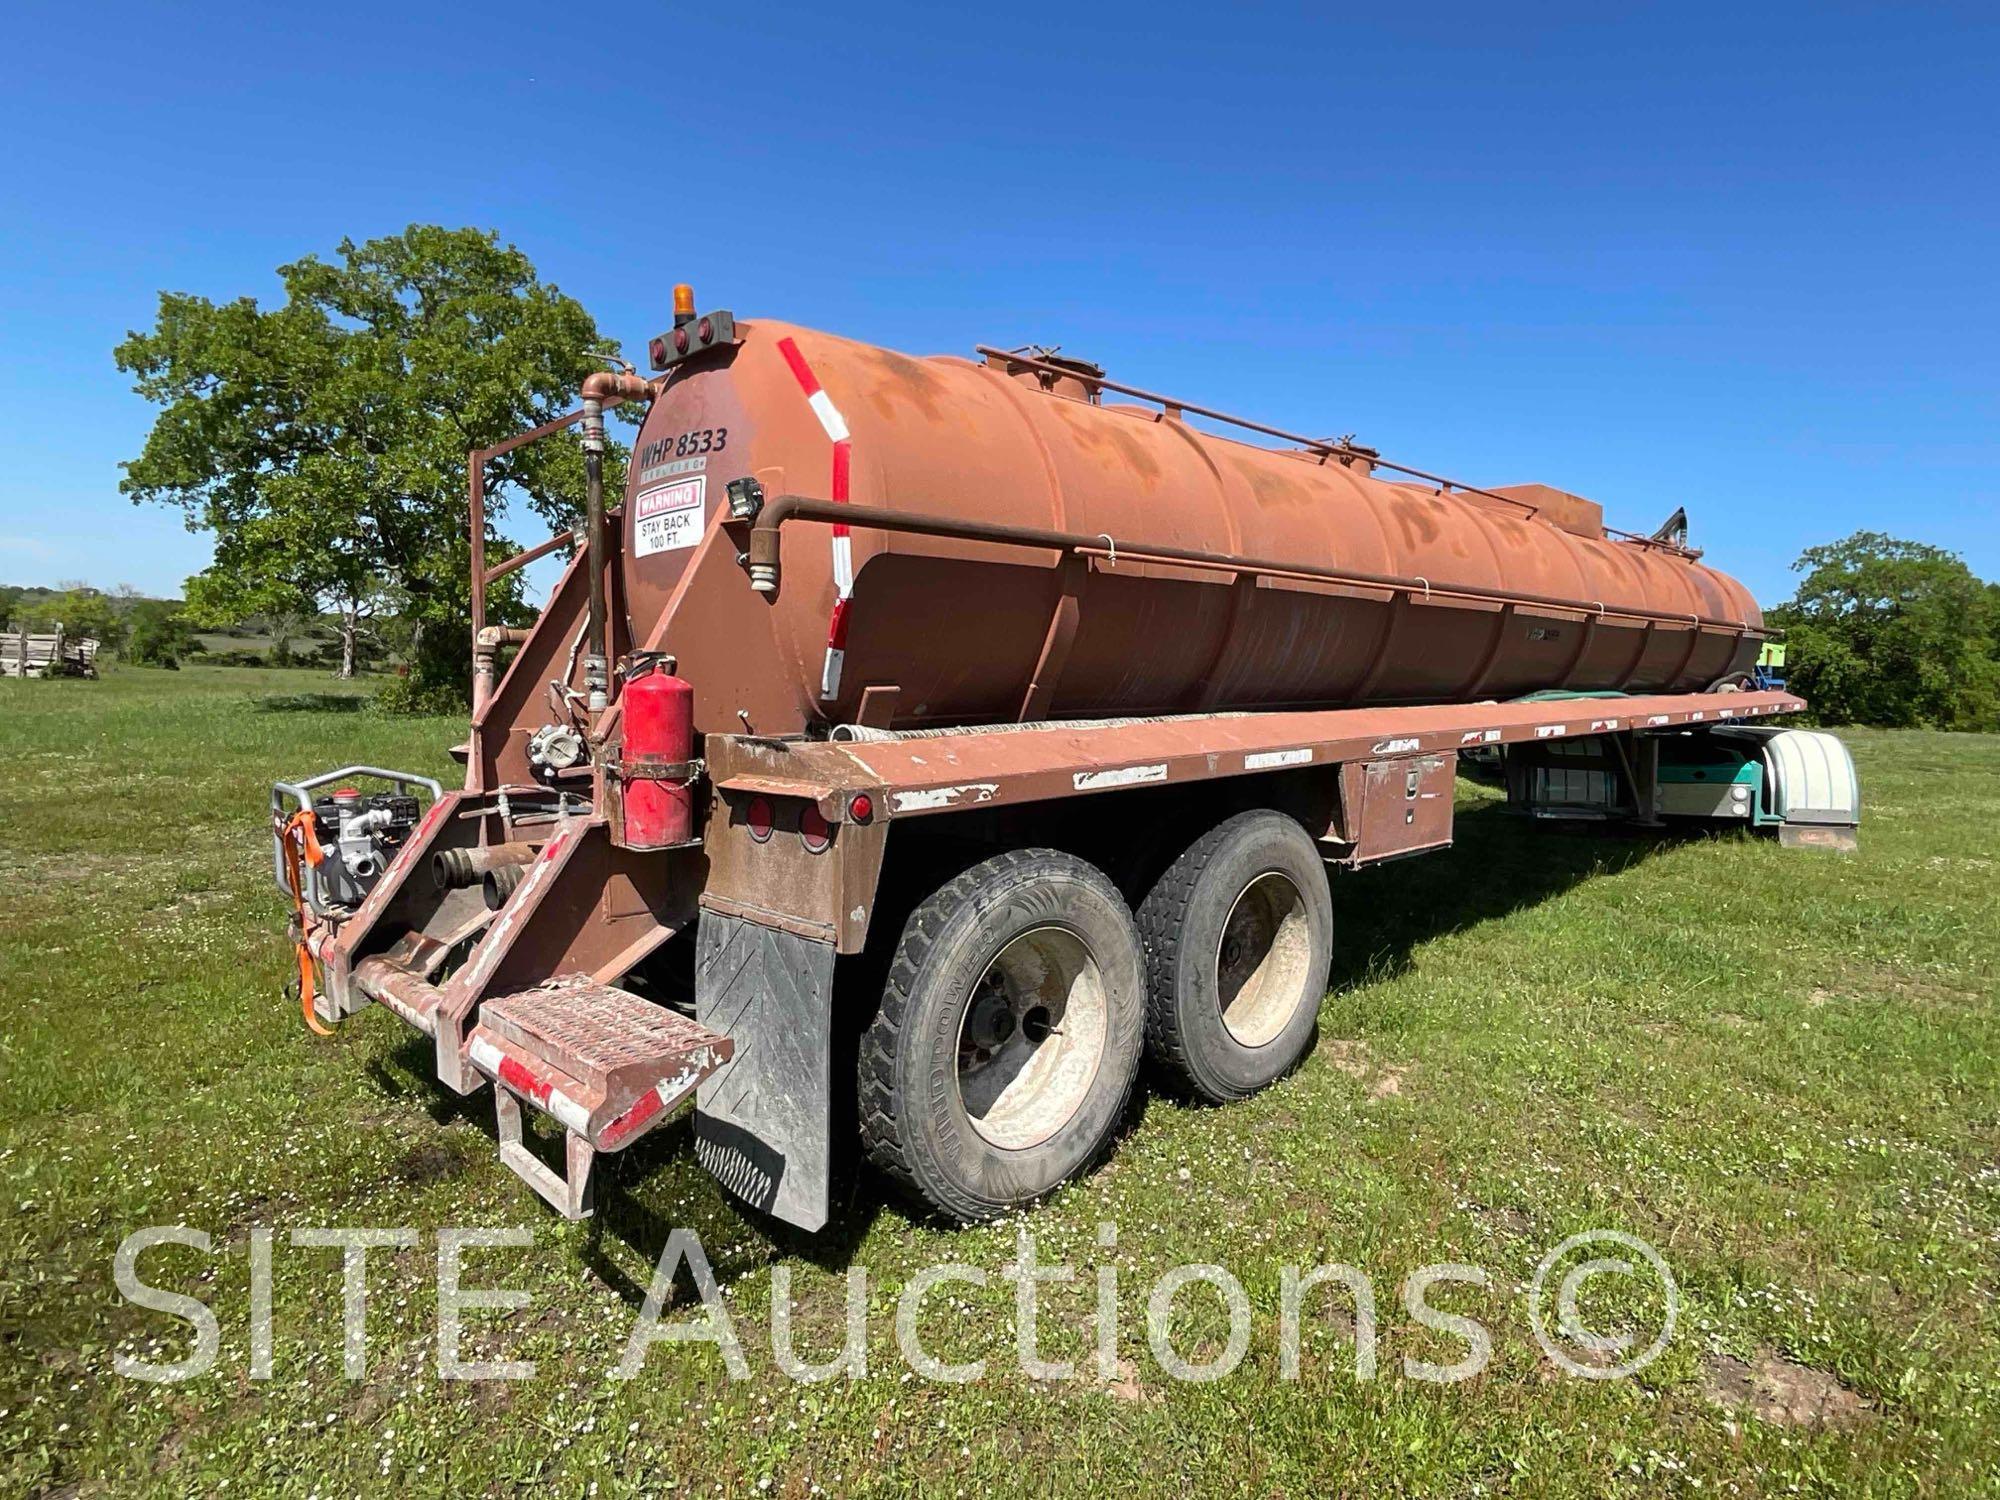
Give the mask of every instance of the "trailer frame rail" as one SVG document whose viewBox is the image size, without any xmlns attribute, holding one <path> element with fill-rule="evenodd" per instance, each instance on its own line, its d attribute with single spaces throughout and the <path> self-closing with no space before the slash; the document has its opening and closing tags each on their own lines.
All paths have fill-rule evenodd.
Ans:
<svg viewBox="0 0 2000 1500">
<path fill-rule="evenodd" d="M 1788 692 L 1741 692 L 1201 715 L 1095 727 L 1011 725 L 946 734 L 859 741 L 778 741 L 739 736 L 709 736 L 708 765 L 717 792 L 725 797 L 769 796 L 781 784 L 787 795 L 811 798 L 829 823 L 892 820 L 1122 789 L 1464 750 L 1476 747 L 1742 722 L 1804 710 L 1804 700 Z M 857 817 L 856 796 L 866 797 L 867 818 Z"/>
</svg>

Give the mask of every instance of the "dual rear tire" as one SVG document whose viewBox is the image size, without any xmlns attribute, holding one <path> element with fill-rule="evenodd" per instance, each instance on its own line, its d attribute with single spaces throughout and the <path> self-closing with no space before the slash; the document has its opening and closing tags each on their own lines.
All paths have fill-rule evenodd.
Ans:
<svg viewBox="0 0 2000 1500">
<path fill-rule="evenodd" d="M 1220 1103 L 1247 1097 L 1279 1078 L 1301 1058 L 1309 1046 L 1331 963 L 1332 913 L 1327 875 L 1313 842 L 1296 820 L 1272 810 L 1256 810 L 1228 819 L 1205 834 L 1173 862 L 1140 904 L 1136 917 L 1146 950 L 1148 974 L 1147 1043 L 1152 1058 L 1171 1082 L 1205 1102 Z"/>
<path fill-rule="evenodd" d="M 1090 1167 L 1109 1146 L 1129 1100 L 1143 1050 L 1186 1092 L 1216 1102 L 1252 1094 L 1288 1070 L 1308 1046 L 1329 963 L 1331 912 L 1326 877 L 1311 840 L 1292 818 L 1256 810 L 1214 827 L 1175 860 L 1133 912 L 1102 872 L 1073 855 L 1050 849 L 1013 850 L 968 869 L 922 902 L 904 925 L 875 1018 L 862 1038 L 858 1069 L 861 1139 L 874 1165 L 939 1213 L 960 1223 L 985 1219 L 1041 1196 Z"/>
</svg>

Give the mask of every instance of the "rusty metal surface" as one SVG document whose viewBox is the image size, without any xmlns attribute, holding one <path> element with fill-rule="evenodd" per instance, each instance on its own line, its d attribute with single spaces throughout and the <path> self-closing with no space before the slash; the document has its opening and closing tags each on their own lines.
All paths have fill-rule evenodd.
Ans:
<svg viewBox="0 0 2000 1500">
<path fill-rule="evenodd" d="M 568 1072 L 602 1090 L 614 1090 L 644 1070 L 656 1069 L 661 1060 L 718 1041 L 704 1027 L 654 1002 L 614 986 L 601 984 L 584 975 L 563 976 L 535 989 L 489 1000 L 483 1012 L 482 1023 L 519 1045 L 561 1062 Z"/>
<path fill-rule="evenodd" d="M 857 718 L 871 688 L 869 721 L 897 727 L 1064 716 L 1452 702 L 1552 687 L 1686 692 L 1747 665 L 1762 618 L 1743 587 L 1674 548 L 1589 536 L 1587 501 L 1541 516 L 1531 493 L 1449 494 L 1367 475 L 1339 444 L 1275 451 L 1198 431 L 1164 412 L 1094 404 L 1026 385 L 1001 369 L 954 358 L 919 359 L 762 319 L 737 325 L 744 341 L 667 376 L 639 437 L 624 522 L 622 574 L 633 644 L 674 653 L 696 690 L 698 732 L 779 735 Z M 716 524 L 730 480 L 754 477 L 767 494 L 833 495 L 837 445 L 855 507 L 933 511 L 945 518 L 1106 539 L 1102 552 L 1085 557 L 854 527 L 854 583 L 838 689 L 822 694 L 836 586 L 829 528 L 786 527 L 780 547 L 784 584 L 773 601 L 746 587 L 747 525 Z M 695 543 L 638 553 L 634 497 L 699 477 L 708 528 Z M 1173 550 L 1285 564 L 1262 577 L 1170 560 Z M 840 420 L 828 427 L 777 346 L 789 340 Z M 1334 581 L 1325 572 L 1403 580 L 1393 587 Z M 1143 561 L 1123 549 L 1145 543 L 1157 556 Z M 1504 594 L 1560 603 L 1495 603 Z"/>
<path fill-rule="evenodd" d="M 920 359 L 774 322 L 755 322 L 653 381 L 599 374 L 585 384 L 590 450 L 603 406 L 648 402 L 622 507 L 593 483 L 588 534 L 531 632 L 484 629 L 487 583 L 576 538 L 565 533 L 494 567 L 485 562 L 487 466 L 515 448 L 586 419 L 578 411 L 469 456 L 476 693 L 465 790 L 434 805 L 357 914 L 302 935 L 325 969 L 328 1018 L 372 998 L 431 1036 L 439 1080 L 464 1094 L 495 1080 L 503 1159 L 570 1216 L 587 1212 L 592 1153 L 620 1149 L 706 1080 L 696 1130 L 704 1162 L 751 1203 L 811 1228 L 828 1216 L 834 960 L 867 944 L 892 823 L 901 819 L 1268 773 L 1324 773 L 1283 785 L 1354 864 L 1449 843 L 1453 765 L 1460 749 L 1761 718 L 1805 706 L 1787 693 L 1695 693 L 1748 665 L 1764 632 L 1749 593 L 1681 546 L 1611 532 L 1595 503 L 1541 485 L 1477 489 L 1387 461 L 1360 445 L 1305 437 L 1115 383 L 1082 361 Z M 585 681 L 637 649 L 675 656 L 692 690 L 695 744 L 627 745 L 622 701 L 589 710 Z M 619 771 L 650 786 L 704 766 L 710 778 L 698 836 L 657 851 L 622 847 Z M 697 1024 L 613 985 L 697 917 Z M 431 870 L 496 862 L 530 841 L 538 850 L 499 909 Z M 585 733 L 591 762 L 564 772 L 529 763 L 528 739 L 550 722 Z M 521 1138 L 524 1102 L 569 1130 L 565 1174 L 539 1163 Z M 1494 701 L 1549 687 L 1634 691 L 1633 697 L 1528 703 Z M 1189 427 L 1189 415 L 1233 423 L 1295 447 L 1261 448 Z M 927 738 L 818 739 L 841 723 L 880 732 L 989 726 Z M 1161 410 L 1098 404 L 1120 389 Z"/>
<path fill-rule="evenodd" d="M 487 465 L 499 457 L 583 421 L 585 413 L 580 409 L 512 435 L 491 446 L 468 451 L 468 506 L 471 600 L 471 634 L 475 644 L 485 624 L 486 585 L 496 574 L 485 562 L 487 541 L 486 526 Z M 619 405 L 626 397 L 617 394 L 604 402 L 605 407 Z M 519 554 L 508 563 L 519 566 Z M 500 572 L 511 571 L 511 567 L 504 563 Z"/>
<path fill-rule="evenodd" d="M 1803 699 L 1785 692 L 1755 692 L 1250 714 L 1152 721 L 1112 727 L 1017 730 L 901 740 L 778 744 L 710 738 L 709 766 L 720 785 L 738 774 L 775 776 L 817 790 L 823 809 L 839 809 L 858 790 L 872 794 L 878 821 L 1153 785 L 1447 751 L 1477 746 L 1755 719 L 1804 709 Z"/>
<path fill-rule="evenodd" d="M 584 539 L 578 531 L 570 530 L 558 533 L 500 563 L 487 567 L 485 577 L 489 583 L 512 573 L 563 547 L 575 547 Z"/>
<path fill-rule="evenodd" d="M 875 818 L 864 824 L 847 821 L 845 797 L 813 798 L 814 782 L 762 776 L 746 768 L 784 751 L 738 741 L 731 772 L 717 778 L 704 832 L 709 873 L 700 898 L 701 909 L 741 918 L 835 945 L 840 953 L 857 953 L 865 944 L 885 854 L 887 821 Z M 811 805 L 825 819 L 825 846 L 814 848 L 800 834 L 799 817 Z M 752 837 L 746 814 L 754 798 L 763 798 L 771 810 L 772 824 L 767 839 Z"/>
<path fill-rule="evenodd" d="M 567 1218 L 587 1217 L 591 1211 L 592 1166 L 597 1152 L 617 1152 L 655 1127 L 733 1055 L 735 1043 L 701 1025 L 628 992 L 576 975 L 563 975 L 527 991 L 489 999 L 465 1046 L 470 1066 L 494 1084 L 500 1159 Z M 565 1129 L 564 1170 L 556 1173 L 527 1148 L 523 1132 L 522 1105 L 541 1110 Z"/>
<path fill-rule="evenodd" d="M 418 914 L 435 889 L 429 875 L 434 853 L 469 841 L 472 835 L 458 817 L 466 794 L 453 791 L 431 805 L 356 912 L 336 927 L 321 927 L 311 934 L 312 951 L 321 959 L 325 997 L 333 1017 L 353 1014 L 367 998 L 350 979 L 361 958 L 386 944 L 376 936 L 378 927 L 393 935 L 440 914 L 434 909 Z M 461 914 L 452 910 L 444 919 L 457 921 Z"/>
<path fill-rule="evenodd" d="M 558 718 L 549 689 L 553 681 L 580 692 L 582 679 L 580 642 L 585 620 L 588 583 L 587 559 L 581 552 L 566 565 L 528 637 L 515 652 L 499 682 L 474 706 L 472 752 L 468 760 L 468 791 L 529 782 L 533 770 L 526 753 L 528 741 L 539 727 Z"/>
<path fill-rule="evenodd" d="M 614 847 L 602 822 L 575 823 L 549 839 L 496 920 L 446 987 L 461 1014 L 490 995 L 535 984 L 551 974 L 572 971 L 609 977 L 625 973 L 692 917 L 695 891 L 699 888 L 699 851 L 676 851 L 663 855 L 635 853 Z"/>
<path fill-rule="evenodd" d="M 565 975 L 529 990 L 490 999 L 481 1007 L 479 1031 L 534 1072 L 558 1075 L 568 1086 L 564 1097 L 584 1109 L 582 1130 L 601 1149 L 616 1150 L 636 1138 L 636 1131 L 603 1139 L 604 1130 L 625 1115 L 646 1093 L 667 1084 L 666 1094 L 677 1100 L 731 1058 L 735 1044 L 699 1023 L 632 993 L 581 975 Z M 539 1104 L 545 1101 L 529 1090 L 528 1097 Z M 514 1079 L 501 1079 L 521 1093 Z"/>
<path fill-rule="evenodd" d="M 436 1028 L 436 1014 L 444 999 L 443 992 L 421 975 L 404 966 L 389 955 L 375 955 L 362 960 L 354 967 L 353 982 L 356 988 L 426 1035 L 433 1035 Z"/>
<path fill-rule="evenodd" d="M 1037 370 L 1051 378 L 1046 388 L 1065 395 L 1064 383 L 1078 387 L 1077 394 L 1096 399 L 1102 391 L 1109 390 L 1160 406 L 1164 414 L 1177 419 L 1190 414 L 1281 440 L 1305 450 L 1338 460 L 1349 468 L 1384 469 L 1431 483 L 1445 492 L 1457 491 L 1514 505 L 1532 515 L 1539 507 L 1532 501 L 1497 490 L 1481 488 L 1385 459 L 1377 449 L 1358 446 L 1347 439 L 1325 440 L 1291 432 L 1250 419 L 1105 378 L 1100 368 L 1078 374 L 1075 361 L 1050 361 L 979 344 L 974 351 L 1005 368 Z"/>
<path fill-rule="evenodd" d="M 463 1093 L 480 1083 L 467 1067 L 468 1036 L 482 1003 L 490 997 L 533 986 L 555 974 L 579 972 L 607 981 L 620 977 L 691 920 L 701 880 L 700 850 L 644 855 L 614 847 L 601 820 L 572 820 L 556 827 L 528 866 L 504 905 L 442 989 L 443 997 L 433 1011 L 437 1076 Z"/>
<path fill-rule="evenodd" d="M 865 528 L 874 531 L 990 543 L 1017 548 L 1057 550 L 1115 567 L 1121 558 L 1129 565 L 1164 564 L 1271 580 L 1319 582 L 1373 590 L 1427 603 L 1444 600 L 1534 607 L 1598 620 L 1612 619 L 1710 627 L 1735 635 L 1766 636 L 1746 621 L 1592 601 L 1579 607 L 1574 599 L 1459 583 L 1449 579 L 1388 575 L 1114 538 L 1105 533 L 1092 536 L 927 513 L 838 504 L 809 497 L 787 495 L 767 505 L 750 532 L 749 562 L 779 570 L 780 530 L 785 522 L 798 520 Z"/>
</svg>

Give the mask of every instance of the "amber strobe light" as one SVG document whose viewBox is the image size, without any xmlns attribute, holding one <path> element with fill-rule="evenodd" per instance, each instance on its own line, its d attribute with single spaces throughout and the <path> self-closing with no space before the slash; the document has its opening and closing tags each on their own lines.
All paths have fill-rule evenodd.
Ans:
<svg viewBox="0 0 2000 1500">
<path fill-rule="evenodd" d="M 694 291 L 691 285 L 683 283 L 674 285 L 673 292 L 674 324 L 678 328 L 693 320 L 696 316 Z"/>
</svg>

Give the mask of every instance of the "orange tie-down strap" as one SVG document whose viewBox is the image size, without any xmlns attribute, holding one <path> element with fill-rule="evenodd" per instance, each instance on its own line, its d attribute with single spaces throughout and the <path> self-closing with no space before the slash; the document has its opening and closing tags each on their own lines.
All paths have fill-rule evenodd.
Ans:
<svg viewBox="0 0 2000 1500">
<path fill-rule="evenodd" d="M 306 1024 L 317 1035 L 331 1037 L 334 1031 L 322 1025 L 314 1015 L 315 973 L 308 937 L 307 909 L 304 894 L 303 866 L 308 863 L 316 867 L 324 861 L 325 854 L 317 839 L 314 812 L 308 807 L 295 812 L 281 830 L 281 845 L 285 852 L 287 880 L 295 905 L 295 946 L 299 970 L 299 989 L 302 1014 Z"/>
</svg>

